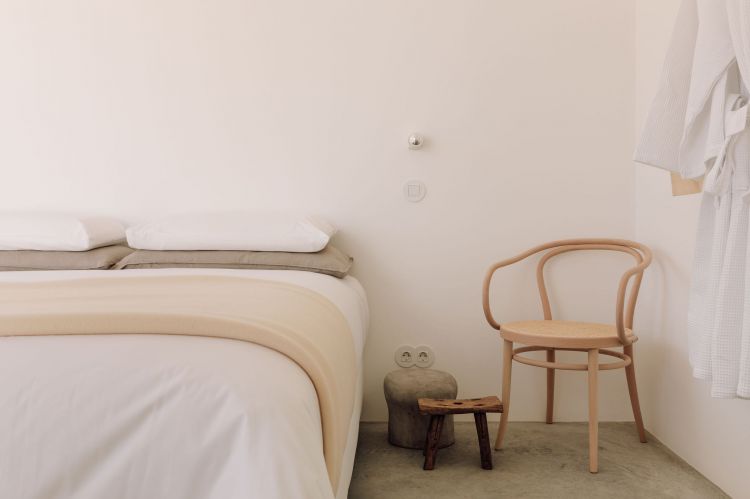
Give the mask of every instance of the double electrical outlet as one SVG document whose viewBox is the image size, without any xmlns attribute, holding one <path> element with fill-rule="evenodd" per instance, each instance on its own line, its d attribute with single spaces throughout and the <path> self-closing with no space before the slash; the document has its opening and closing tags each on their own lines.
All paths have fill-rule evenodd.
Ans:
<svg viewBox="0 0 750 499">
<path fill-rule="evenodd" d="M 401 367 L 408 368 L 413 367 L 428 368 L 433 365 L 435 358 L 434 352 L 429 346 L 423 345 L 415 347 L 405 345 L 398 348 L 395 353 L 394 359 L 397 365 Z"/>
</svg>

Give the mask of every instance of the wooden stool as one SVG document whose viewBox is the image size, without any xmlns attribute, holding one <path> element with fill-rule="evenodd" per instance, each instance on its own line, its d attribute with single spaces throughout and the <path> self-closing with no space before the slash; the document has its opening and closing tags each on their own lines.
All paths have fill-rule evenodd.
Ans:
<svg viewBox="0 0 750 499">
<path fill-rule="evenodd" d="M 480 448 L 481 465 L 483 469 L 489 470 L 493 468 L 486 413 L 503 413 L 503 406 L 498 397 L 494 396 L 471 399 L 438 399 L 420 398 L 418 402 L 420 413 L 431 416 L 429 427 L 427 433 L 424 453 L 425 457 L 423 470 L 433 470 L 435 466 L 435 461 L 444 420 L 447 415 L 472 413 L 474 416 Z"/>
</svg>

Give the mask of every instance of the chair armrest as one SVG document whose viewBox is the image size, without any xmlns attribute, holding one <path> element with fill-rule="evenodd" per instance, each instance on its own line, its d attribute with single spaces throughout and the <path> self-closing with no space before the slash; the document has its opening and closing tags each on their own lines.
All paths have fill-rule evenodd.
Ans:
<svg viewBox="0 0 750 499">
<path fill-rule="evenodd" d="M 633 314 L 644 270 L 649 266 L 652 260 L 652 253 L 646 246 L 638 248 L 641 252 L 643 257 L 641 261 L 635 266 L 625 272 L 622 276 L 620 280 L 617 296 L 616 309 L 616 328 L 618 336 L 624 346 L 628 346 L 632 344 L 634 340 L 626 335 L 625 329 L 632 326 Z M 636 281 L 630 297 L 627 315 L 625 313 L 625 299 L 629 282 L 635 275 Z"/>
<path fill-rule="evenodd" d="M 514 257 L 495 263 L 490 267 L 485 276 L 483 286 L 483 308 L 486 320 L 494 329 L 499 330 L 501 324 L 497 322 L 494 317 L 491 310 L 489 292 L 492 279 L 496 271 L 502 268 L 516 263 L 534 254 L 547 248 L 549 245 L 543 245 L 531 249 Z"/>
</svg>

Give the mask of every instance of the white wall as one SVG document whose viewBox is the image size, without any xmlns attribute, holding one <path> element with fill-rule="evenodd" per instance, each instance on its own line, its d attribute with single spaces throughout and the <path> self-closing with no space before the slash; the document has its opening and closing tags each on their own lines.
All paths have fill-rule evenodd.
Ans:
<svg viewBox="0 0 750 499">
<path fill-rule="evenodd" d="M 641 307 L 637 325 L 642 339 L 638 345 L 641 373 L 640 380 L 647 428 L 659 439 L 734 498 L 750 498 L 750 430 L 750 401 L 710 399 L 709 384 L 692 378 L 687 353 L 686 319 L 687 301 L 698 209 L 701 196 L 671 197 L 668 173 L 639 164 L 636 171 L 636 234 L 639 240 L 651 246 L 656 252 L 656 263 L 640 299 Z M 644 119 L 657 85 L 664 56 L 680 0 L 637 0 L 637 62 L 636 71 L 637 122 L 639 126 Z"/>
<path fill-rule="evenodd" d="M 666 173 L 638 166 L 634 180 L 629 160 L 634 140 L 633 122 L 641 122 L 655 87 L 678 0 L 621 2 L 586 0 L 515 2 L 429 0 L 329 1 L 174 0 L 117 2 L 96 0 L 0 0 L 0 169 L 0 209 L 48 209 L 115 214 L 131 221 L 169 211 L 233 208 L 301 208 L 326 215 L 343 229 L 337 242 L 357 258 L 355 273 L 369 290 L 373 325 L 366 352 L 367 386 L 364 419 L 385 419 L 381 383 L 398 345 L 427 343 L 435 348 L 438 368 L 455 373 L 463 396 L 499 393 L 499 342 L 483 321 L 479 304 L 481 276 L 490 262 L 544 240 L 575 236 L 635 236 L 655 249 L 659 258 L 646 279 L 637 321 L 642 339 L 638 344 L 639 378 L 647 426 L 655 435 L 735 497 L 747 496 L 750 437 L 738 431 L 750 422 L 750 403 L 710 399 L 707 385 L 690 378 L 684 333 L 686 301 L 698 198 L 671 198 Z M 564 316 L 610 320 L 615 281 L 609 266 L 620 259 L 599 258 L 589 271 L 582 256 L 569 256 L 553 268 L 554 277 L 574 279 L 567 287 L 552 287 Z M 497 290 L 497 311 L 505 320 L 538 313 L 528 266 L 502 276 L 506 288 Z M 536 420 L 543 418 L 543 371 L 519 365 L 514 374 L 513 419 Z M 557 414 L 564 420 L 586 419 L 584 380 L 579 373 L 563 373 L 559 379 Z M 631 419 L 624 381 L 618 373 L 604 373 L 602 419 Z M 411 177 L 426 181 L 429 195 L 421 205 L 402 200 L 402 183 Z M 415 130 L 427 135 L 429 144 L 419 153 L 405 148 L 406 135 Z"/>
<path fill-rule="evenodd" d="M 355 273 L 368 290 L 372 311 L 372 327 L 366 351 L 365 420 L 386 419 L 381 383 L 398 345 L 427 343 L 435 349 L 438 367 L 456 375 L 463 396 L 500 392 L 500 341 L 482 319 L 479 290 L 485 268 L 492 262 L 543 241 L 573 236 L 634 236 L 634 181 L 630 159 L 634 135 L 634 3 L 593 0 L 518 2 L 432 0 L 328 1 L 284 0 L 133 0 L 129 2 L 93 0 L 0 0 L 0 168 L 0 209 L 50 209 L 114 214 L 131 221 L 170 211 L 234 208 L 302 208 L 325 215 L 342 229 L 337 242 L 356 257 Z M 553 286 L 553 296 L 562 300 L 563 316 L 611 321 L 616 280 L 609 263 L 627 264 L 622 257 L 600 258 L 585 272 L 581 256 L 567 256 L 552 269 L 555 276 L 573 279 L 567 287 Z M 504 320 L 539 314 L 530 266 L 505 275 L 506 290 L 498 292 L 497 309 Z M 513 420 L 541 420 L 544 414 L 544 371 L 519 365 L 515 370 Z M 559 382 L 557 413 L 562 420 L 586 419 L 585 378 L 581 373 L 562 373 Z M 602 419 L 631 419 L 623 374 L 606 372 L 602 385 Z M 420 205 L 405 202 L 401 186 L 409 177 L 425 180 L 429 195 Z M 421 131 L 430 142 L 421 152 L 408 151 L 405 141 L 410 131 Z"/>
</svg>

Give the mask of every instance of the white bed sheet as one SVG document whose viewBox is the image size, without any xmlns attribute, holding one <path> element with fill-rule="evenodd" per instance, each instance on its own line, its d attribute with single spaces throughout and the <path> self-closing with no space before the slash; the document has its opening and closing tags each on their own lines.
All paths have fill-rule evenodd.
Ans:
<svg viewBox="0 0 750 499">
<path fill-rule="evenodd" d="M 173 498 L 188 499 L 281 498 L 346 498 L 356 449 L 362 394 L 362 355 L 369 319 L 365 293 L 355 278 L 338 279 L 314 273 L 290 271 L 201 269 L 141 269 L 118 271 L 1 272 L 0 281 L 9 282 L 145 275 L 230 275 L 282 281 L 304 286 L 325 296 L 344 313 L 353 335 L 358 363 L 358 388 L 338 491 L 332 492 L 323 458 L 320 416 L 316 392 L 309 378 L 298 365 L 280 353 L 255 344 L 231 340 L 184 336 L 130 335 L 0 338 L 0 454 L 0 499 L 132 499 Z"/>
</svg>

